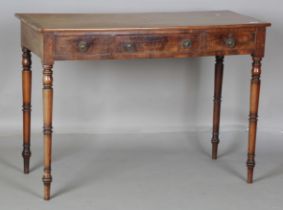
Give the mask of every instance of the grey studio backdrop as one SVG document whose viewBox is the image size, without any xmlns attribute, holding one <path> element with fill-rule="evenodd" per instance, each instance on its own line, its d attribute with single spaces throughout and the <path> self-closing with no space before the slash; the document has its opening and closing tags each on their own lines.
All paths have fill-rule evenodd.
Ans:
<svg viewBox="0 0 283 210">
<path fill-rule="evenodd" d="M 55 133 L 66 132 L 114 133 L 119 132 L 133 133 L 146 132 L 167 132 L 201 130 L 211 130 L 214 71 L 215 57 L 204 57 L 202 58 L 174 59 L 151 59 L 117 61 L 57 62 L 54 67 L 54 127 Z M 21 69 L 20 26 L 19 22 L 14 16 L 14 12 L 129 12 L 215 10 L 227 9 L 255 17 L 273 24 L 267 33 L 266 55 L 263 61 L 262 86 L 259 119 L 259 130 L 281 133 L 283 129 L 283 115 L 282 108 L 283 104 L 282 87 L 283 71 L 280 64 L 282 62 L 283 30 L 282 24 L 283 17 L 281 0 L 258 1 L 254 0 L 239 0 L 235 1 L 219 0 L 116 0 L 87 0 L 81 1 L 73 0 L 47 1 L 29 0 L 21 1 L 12 0 L 4 1 L 0 8 L 0 62 L 1 66 L 0 89 L 0 130 L 2 134 L 9 133 L 20 133 L 22 124 L 21 103 Z M 247 130 L 248 120 L 249 88 L 251 66 L 251 56 L 227 56 L 225 62 L 221 124 L 221 130 Z M 33 56 L 32 132 L 40 133 L 42 129 L 42 123 L 41 76 L 42 70 L 39 58 Z"/>
</svg>

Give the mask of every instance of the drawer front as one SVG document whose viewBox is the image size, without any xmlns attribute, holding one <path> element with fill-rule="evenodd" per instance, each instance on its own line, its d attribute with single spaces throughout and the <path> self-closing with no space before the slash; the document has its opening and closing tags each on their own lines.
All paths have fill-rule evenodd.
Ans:
<svg viewBox="0 0 283 210">
<path fill-rule="evenodd" d="M 57 59 L 66 60 L 86 59 L 105 58 L 109 57 L 111 55 L 113 42 L 113 37 L 109 35 L 81 35 L 77 36 L 73 35 L 75 36 L 59 36 L 55 38 L 55 56 Z"/>
<path fill-rule="evenodd" d="M 141 58 L 154 58 L 177 57 L 186 57 L 221 54 L 248 54 L 253 52 L 256 47 L 256 31 L 252 29 L 241 30 L 231 29 L 202 32 L 181 33 L 135 34 L 81 34 L 63 35 L 55 36 L 55 59 L 60 60 L 80 60 L 103 59 L 118 59 Z"/>
<path fill-rule="evenodd" d="M 168 34 L 164 35 L 160 34 L 138 35 L 119 35 L 115 37 L 115 47 L 114 54 L 119 57 L 120 56 L 125 56 L 148 57 L 164 57 L 171 56 L 175 57 L 197 52 L 200 47 L 201 42 L 200 41 L 200 35 L 197 33 L 190 33 L 186 34 Z"/>
<path fill-rule="evenodd" d="M 120 34 L 116 35 L 81 35 L 61 36 L 55 37 L 55 58 L 59 60 L 73 60 L 96 59 L 113 59 L 136 58 L 150 58 L 173 57 L 185 57 L 197 53 L 200 48 L 200 34 L 196 33 L 184 33 L 180 34 L 176 33 L 170 34 L 138 34 L 124 35 Z"/>
<path fill-rule="evenodd" d="M 226 30 L 222 30 L 224 31 L 210 32 L 208 33 L 207 38 L 207 49 L 210 51 L 222 51 L 245 50 L 255 49 L 256 41 L 256 34 L 255 30 Z"/>
</svg>

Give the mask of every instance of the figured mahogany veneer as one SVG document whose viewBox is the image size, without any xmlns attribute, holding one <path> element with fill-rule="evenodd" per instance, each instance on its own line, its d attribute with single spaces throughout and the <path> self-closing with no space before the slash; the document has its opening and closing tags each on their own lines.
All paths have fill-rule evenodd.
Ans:
<svg viewBox="0 0 283 210">
<path fill-rule="evenodd" d="M 150 13 L 128 14 L 15 14 L 21 21 L 21 41 L 23 53 L 22 61 L 23 67 L 22 75 L 23 81 L 23 145 L 24 172 L 29 173 L 30 145 L 31 83 L 31 51 L 41 58 L 43 66 L 43 99 L 44 127 L 43 131 L 44 137 L 44 173 L 43 177 L 44 187 L 44 199 L 50 199 L 50 187 L 52 179 L 51 172 L 52 117 L 53 101 L 53 65 L 56 60 L 90 60 L 113 59 L 160 58 L 181 58 L 201 56 L 216 56 L 214 91 L 212 146 L 212 159 L 216 159 L 219 141 L 219 133 L 221 98 L 224 63 L 224 55 L 242 55 L 247 54 L 252 55 L 253 62 L 252 69 L 249 128 L 249 139 L 247 164 L 248 170 L 248 183 L 252 183 L 253 179 L 257 118 L 259 100 L 261 61 L 264 55 L 266 27 L 270 26 L 270 23 L 262 22 L 256 19 L 229 11 L 206 11 L 200 12 Z"/>
<path fill-rule="evenodd" d="M 187 57 L 189 53 L 192 55 L 201 49 L 200 33 L 171 33 L 169 34 L 137 34 L 125 35 L 121 34 L 113 35 L 94 35 L 72 36 L 56 37 L 55 40 L 56 45 L 55 50 L 55 58 L 59 60 L 88 59 L 99 59 L 103 58 L 108 59 L 117 59 L 163 57 Z M 86 45 L 86 50 L 80 50 L 80 44 L 84 42 Z M 192 43 L 188 46 L 184 46 L 187 40 Z"/>
</svg>

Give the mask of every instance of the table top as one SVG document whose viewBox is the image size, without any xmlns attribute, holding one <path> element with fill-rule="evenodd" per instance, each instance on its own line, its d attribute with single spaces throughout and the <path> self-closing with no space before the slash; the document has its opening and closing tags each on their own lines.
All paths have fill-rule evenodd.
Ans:
<svg viewBox="0 0 283 210">
<path fill-rule="evenodd" d="M 80 13 L 72 14 L 56 13 L 27 14 L 21 13 L 15 14 L 19 19 L 36 30 L 41 32 L 50 31 L 100 31 L 149 29 L 172 29 L 176 28 L 181 29 L 192 29 L 213 28 L 215 27 L 220 28 L 239 27 L 266 26 L 270 26 L 270 23 L 260 21 L 254 18 L 236 13 L 231 11 L 195 11 L 193 12 L 174 12 L 152 13 L 137 13 L 97 14 L 78 14 Z"/>
</svg>

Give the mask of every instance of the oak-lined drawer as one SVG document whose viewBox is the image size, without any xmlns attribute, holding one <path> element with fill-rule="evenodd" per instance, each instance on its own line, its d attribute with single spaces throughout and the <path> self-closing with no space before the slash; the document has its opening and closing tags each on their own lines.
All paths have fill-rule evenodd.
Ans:
<svg viewBox="0 0 283 210">
<path fill-rule="evenodd" d="M 255 48 L 256 40 L 256 32 L 253 30 L 225 30 L 221 31 L 222 30 L 215 32 L 209 32 L 207 35 L 207 49 L 209 50 L 216 51 L 220 51 L 224 50 L 225 51 L 230 50 L 253 49 Z"/>
</svg>

